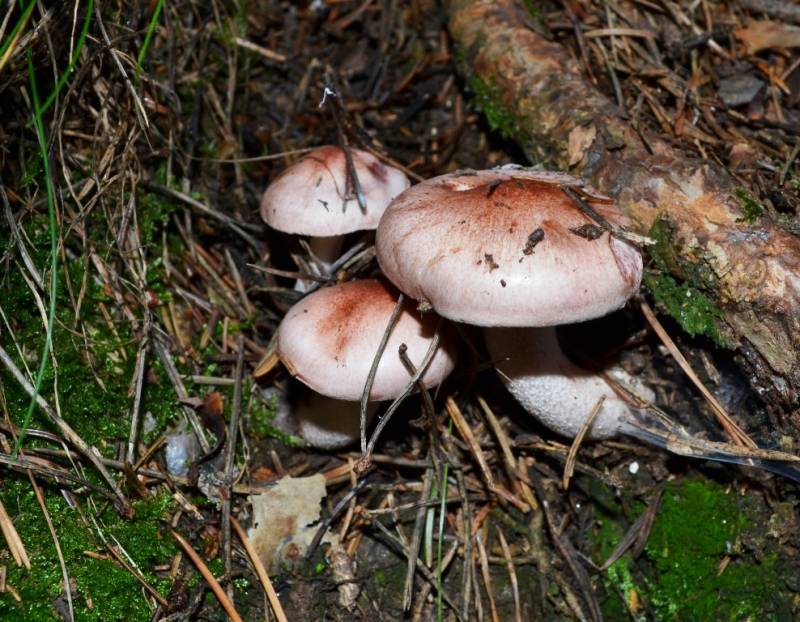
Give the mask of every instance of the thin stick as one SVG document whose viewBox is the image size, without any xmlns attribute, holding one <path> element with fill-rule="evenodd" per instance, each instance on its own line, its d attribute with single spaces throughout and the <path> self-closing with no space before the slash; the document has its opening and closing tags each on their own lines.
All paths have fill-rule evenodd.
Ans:
<svg viewBox="0 0 800 622">
<path fill-rule="evenodd" d="M 247 233 L 247 230 L 261 232 L 262 228 L 238 221 L 228 215 L 224 214 L 185 194 L 176 190 L 150 182 L 145 180 L 140 184 L 147 189 L 177 200 L 185 203 L 196 210 L 207 216 L 215 219 L 226 225 L 254 248 L 258 248 L 259 244 L 254 237 Z"/>
<path fill-rule="evenodd" d="M 601 395 L 584 421 L 578 433 L 574 439 L 570 447 L 564 469 L 562 481 L 563 489 L 567 490 L 574 471 L 578 451 L 585 437 L 596 418 L 606 398 L 606 395 Z"/>
<path fill-rule="evenodd" d="M 445 403 L 445 408 L 453 421 L 459 433 L 470 449 L 477 462 L 486 484 L 490 490 L 495 490 L 495 484 L 491 471 L 480 447 L 464 417 L 452 396 L 448 396 Z"/>
<path fill-rule="evenodd" d="M 393 546 L 404 554 L 408 554 L 407 550 L 400 539 L 389 531 L 380 521 L 374 521 L 372 524 L 386 537 Z M 416 566 L 417 570 L 428 583 L 438 592 L 440 588 L 433 573 L 427 568 L 422 560 L 418 559 Z M 464 620 L 456 605 L 450 597 L 444 590 L 443 586 L 441 586 L 443 598 L 444 602 L 449 606 L 458 620 Z M 458 548 L 456 544 L 453 548 Z"/>
<path fill-rule="evenodd" d="M 145 317 L 144 332 L 141 344 L 138 351 L 134 375 L 135 380 L 134 391 L 134 398 L 131 417 L 131 427 L 128 441 L 127 454 L 126 458 L 129 463 L 133 464 L 136 458 L 135 453 L 135 449 L 138 432 L 145 371 L 146 358 L 149 347 L 150 314 L 146 312 Z"/>
<path fill-rule="evenodd" d="M 189 543 L 178 533 L 174 530 L 170 530 L 172 535 L 178 542 L 198 569 L 214 593 L 223 608 L 229 617 L 234 622 L 243 622 L 243 621 L 217 580 L 197 553 L 193 549 Z"/>
<path fill-rule="evenodd" d="M 522 622 L 518 582 L 511 552 L 502 530 L 498 528 L 497 532 L 509 574 L 509 579 L 511 584 L 515 607 L 515 622 Z"/>
<path fill-rule="evenodd" d="M 388 423 L 391 417 L 396 411 L 402 403 L 412 392 L 417 383 L 427 370 L 432 361 L 438 347 L 440 339 L 440 335 L 441 317 L 438 322 L 433 336 L 428 349 L 417 371 L 411 378 L 403 391 L 391 404 L 375 428 L 368 444 L 367 443 L 366 451 L 356 465 L 355 470 L 357 474 L 363 473 L 368 469 L 371 462 L 371 455 L 381 433 Z"/>
<path fill-rule="evenodd" d="M 237 433 L 240 419 L 244 360 L 244 345 L 243 336 L 239 334 L 237 360 L 234 375 L 235 384 L 231 416 L 228 429 L 224 471 L 225 483 L 228 493 L 224 496 L 222 506 L 222 534 L 224 565 L 225 573 L 229 580 L 226 592 L 233 602 L 233 585 L 230 579 L 232 569 L 230 524 L 232 495 L 230 491 L 233 480 Z"/>
<path fill-rule="evenodd" d="M 585 215 L 594 221 L 603 229 L 617 237 L 641 245 L 654 245 L 656 241 L 649 237 L 640 235 L 630 231 L 611 223 L 601 215 L 586 201 L 576 192 L 572 189 L 563 185 L 561 189 L 576 205 Z"/>
<path fill-rule="evenodd" d="M 253 565 L 265 591 L 273 612 L 278 622 L 288 622 L 287 618 L 283 610 L 280 602 L 263 564 L 249 539 L 239 523 L 234 517 L 230 517 L 230 522 L 246 551 Z"/>
<path fill-rule="evenodd" d="M 694 371 L 689 363 L 663 327 L 646 301 L 640 301 L 640 307 L 646 319 L 673 357 L 690 380 L 698 389 L 705 399 L 730 438 L 735 444 L 753 449 L 757 448 L 756 443 L 733 421 L 724 408 L 704 385 Z"/>
<path fill-rule="evenodd" d="M 162 343 L 160 339 L 156 338 L 154 342 L 156 349 L 165 371 L 170 379 L 179 399 L 183 404 L 184 411 L 192 427 L 205 455 L 209 452 L 211 447 L 206 437 L 196 412 L 189 406 L 185 402 L 189 397 L 178 372 L 171 357 L 166 345 Z"/>
<path fill-rule="evenodd" d="M 4 506 L 0 500 L 0 530 L 3 534 L 9 550 L 17 565 L 24 566 L 28 571 L 32 568 L 24 545 L 11 519 L 7 513 Z"/>
<path fill-rule="evenodd" d="M 69 618 L 70 622 L 75 622 L 74 610 L 69 578 L 61 546 L 51 517 L 46 505 L 43 493 L 41 488 L 37 483 L 32 473 L 29 470 L 28 475 L 49 530 L 55 547 L 62 575 L 63 587 L 67 602 Z"/>
<path fill-rule="evenodd" d="M 378 366 L 394 327 L 402 309 L 404 298 L 403 294 L 400 294 L 396 304 L 375 354 L 363 391 L 360 404 L 360 425 L 361 447 L 362 455 L 367 455 L 366 425 L 368 401 L 377 371 Z"/>
<path fill-rule="evenodd" d="M 477 547 L 481 572 L 490 606 L 492 622 L 499 622 L 499 618 L 496 607 L 495 599 L 493 594 L 492 585 L 489 569 L 487 556 L 480 531 L 475 536 L 475 540 Z"/>
<path fill-rule="evenodd" d="M 112 490 L 119 503 L 119 509 L 123 514 L 130 515 L 131 509 L 129 501 L 115 480 L 108 471 L 100 459 L 82 438 L 70 427 L 68 423 L 57 414 L 41 395 L 37 394 L 34 388 L 21 372 L 4 349 L 0 345 L 0 361 L 20 384 L 29 396 L 36 396 L 36 402 L 48 417 L 58 428 L 65 438 L 81 452 L 95 467 Z"/>
<path fill-rule="evenodd" d="M 403 597 L 403 611 L 408 611 L 412 603 L 413 587 L 415 572 L 419 549 L 422 537 L 422 527 L 427 508 L 426 502 L 430 495 L 433 479 L 433 469 L 427 469 L 423 479 L 423 489 L 420 497 L 421 501 L 419 504 L 415 518 L 411 544 L 409 552 Z"/>
</svg>

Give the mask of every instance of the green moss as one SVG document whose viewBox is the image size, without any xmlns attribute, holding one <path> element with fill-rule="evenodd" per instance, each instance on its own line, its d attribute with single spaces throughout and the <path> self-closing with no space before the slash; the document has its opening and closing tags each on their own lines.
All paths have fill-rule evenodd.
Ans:
<svg viewBox="0 0 800 622">
<path fill-rule="evenodd" d="M 704 480 L 687 480 L 680 483 L 672 483 L 667 488 L 646 548 L 647 555 L 653 564 L 655 572 L 649 587 L 649 600 L 659 620 L 701 621 L 768 620 L 775 619 L 780 595 L 774 557 L 770 556 L 759 563 L 741 551 L 740 534 L 750 521 L 744 500 L 716 483 Z M 731 560 L 721 573 L 720 565 L 727 555 Z"/>
<path fill-rule="evenodd" d="M 41 394 L 53 405 L 53 380 L 57 377 L 59 401 L 64 418 L 87 442 L 103 449 L 114 441 L 127 438 L 130 424 L 129 414 L 132 401 L 128 394 L 139 344 L 126 322 L 115 322 L 113 332 L 98 307 L 103 302 L 111 314 L 117 304 L 103 285 L 97 281 L 94 266 L 75 252 L 65 267 L 61 266 L 59 277 L 60 283 L 52 350 L 57 361 L 57 376 L 51 366 L 44 375 Z M 5 270 L 0 280 L 0 304 L 9 321 L 15 342 L 23 349 L 25 361 L 31 370 L 37 367 L 44 336 L 43 323 L 30 289 L 18 269 Z M 149 360 L 151 370 L 160 380 L 158 384 L 145 383 L 143 412 L 151 410 L 162 427 L 177 408 L 177 398 L 155 359 L 152 355 Z M 48 266 L 49 238 L 46 219 L 33 215 L 23 223 L 33 261 L 38 266 Z M 12 419 L 20 424 L 30 399 L 14 378 L 4 368 L 0 370 L 0 382 Z M 171 209 L 168 205 L 152 206 L 145 201 L 145 208 L 137 211 L 140 224 L 147 223 L 149 237 L 155 236 Z M 164 274 L 157 255 L 148 271 L 148 279 L 154 289 L 160 289 Z M 3 325 L 3 346 L 23 371 L 24 365 L 8 332 Z M 75 296 L 85 287 L 79 318 L 75 319 L 75 309 L 65 284 L 68 277 Z M 51 430 L 50 423 L 40 410 L 35 409 L 32 426 Z M 87 231 L 102 231 L 104 236 L 110 235 L 107 226 L 98 222 L 87 224 Z M 1 248 L 9 248 L 13 242 L 6 235 L 0 234 Z M 108 248 L 107 244 L 101 239 L 98 248 Z M 103 216 L 99 209 L 89 216 Z"/>
<path fill-rule="evenodd" d="M 507 109 L 500 98 L 497 87 L 493 83 L 488 83 L 475 74 L 471 74 L 468 80 L 468 85 L 473 94 L 473 102 L 477 110 L 483 114 L 491 130 L 497 132 L 505 139 L 513 138 L 519 131 L 514 114 Z"/>
<path fill-rule="evenodd" d="M 277 408 L 277 394 L 268 401 L 263 400 L 249 390 L 245 393 L 251 396 L 246 409 L 246 424 L 248 434 L 257 439 L 273 438 L 288 446 L 297 447 L 304 446 L 304 442 L 301 438 L 285 433 L 273 425 Z"/>
<path fill-rule="evenodd" d="M 74 582 L 73 600 L 76 620 L 89 622 L 148 621 L 152 613 L 141 593 L 141 585 L 129 572 L 111 559 L 96 559 L 86 555 L 87 550 L 104 556 L 108 553 L 89 518 L 87 522 L 55 491 L 46 492 L 46 505 L 54 523 L 69 575 Z M 0 619 L 34 622 L 48 622 L 61 619 L 53 604 L 62 597 L 62 579 L 54 544 L 29 482 L 25 479 L 10 478 L 4 481 L 0 496 L 27 550 L 32 566 L 30 571 L 15 565 L 5 549 L 0 550 L 0 564 L 8 568 L 7 582 L 20 594 L 21 602 L 16 602 L 9 593 L 0 593 Z M 110 507 L 97 518 L 109 542 L 113 536 L 130 556 L 149 584 L 166 597 L 171 581 L 152 572 L 153 565 L 166 563 L 176 551 L 174 540 L 170 537 L 167 522 L 172 501 L 168 493 L 147 500 L 134 502 L 135 519 L 131 521 L 122 519 Z M 92 513 L 81 499 L 85 516 Z"/>
<path fill-rule="evenodd" d="M 668 274 L 649 272 L 644 275 L 644 283 L 653 296 L 680 325 L 690 336 L 703 335 L 709 337 L 721 346 L 725 346 L 726 342 L 720 332 L 717 324 L 722 318 L 721 311 L 704 293 L 685 282 L 680 283 Z"/>
<path fill-rule="evenodd" d="M 598 595 L 605 620 L 625 620 L 638 613 L 637 603 L 642 599 L 643 589 L 634 578 L 634 561 L 630 553 L 626 553 L 609 567 L 605 573 L 601 575 L 601 581 L 606 596 Z M 616 500 L 596 482 L 589 482 L 594 506 L 598 516 L 593 537 L 595 558 L 601 563 L 609 557 L 620 541 L 623 535 L 621 511 L 615 506 Z M 643 511 L 644 505 L 638 504 Z"/>
<path fill-rule="evenodd" d="M 722 311 L 710 297 L 705 293 L 713 281 L 702 265 L 688 265 L 675 254 L 672 242 L 672 229 L 666 220 L 660 219 L 653 224 L 649 234 L 657 243 L 649 248 L 655 267 L 646 271 L 642 280 L 655 299 L 681 326 L 690 336 L 703 335 L 708 337 L 723 348 L 727 344 L 721 329 Z"/>
<path fill-rule="evenodd" d="M 734 189 L 734 195 L 738 200 L 742 213 L 741 217 L 737 218 L 737 222 L 745 222 L 751 224 L 756 222 L 763 214 L 765 210 L 764 206 L 748 192 L 745 188 L 738 187 Z"/>
<path fill-rule="evenodd" d="M 523 0 L 522 3 L 529 15 L 534 18 L 539 19 L 541 18 L 541 12 L 539 8 L 534 0 Z"/>
<path fill-rule="evenodd" d="M 472 101 L 476 109 L 483 114 L 491 130 L 498 133 L 505 139 L 509 139 L 520 133 L 514 114 L 505 106 L 500 97 L 499 90 L 492 81 L 486 81 L 472 70 L 462 49 L 456 48 L 454 56 L 459 72 L 466 78 L 468 87 L 472 94 Z"/>
<path fill-rule="evenodd" d="M 716 482 L 697 478 L 667 484 L 643 555 L 635 560 L 627 552 L 599 577 L 601 588 L 597 594 L 606 620 L 652 619 L 644 613 L 652 610 L 654 619 L 663 621 L 695 622 L 762 621 L 792 619 L 791 594 L 783 580 L 784 575 L 795 572 L 793 568 L 781 568 L 776 541 L 765 538 L 765 510 L 756 496 L 741 496 Z M 592 490 L 593 504 L 597 517 L 592 535 L 593 555 L 598 563 L 604 561 L 619 543 L 630 521 L 646 509 L 642 501 L 628 500 L 632 516 L 623 521 L 620 501 L 611 497 L 596 499 Z"/>
</svg>

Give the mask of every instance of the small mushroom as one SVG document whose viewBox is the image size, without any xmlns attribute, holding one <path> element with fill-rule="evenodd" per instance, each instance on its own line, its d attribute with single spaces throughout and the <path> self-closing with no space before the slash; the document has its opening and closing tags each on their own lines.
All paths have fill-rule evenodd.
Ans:
<svg viewBox="0 0 800 622">
<path fill-rule="evenodd" d="M 337 404 L 312 405 L 313 414 L 307 409 L 298 411 L 300 434 L 315 446 L 328 449 L 342 447 L 358 438 L 359 416 L 358 406 L 375 356 L 398 300 L 398 293 L 390 286 L 375 279 L 348 282 L 313 292 L 294 305 L 287 313 L 278 330 L 278 351 L 281 359 L 292 375 L 321 395 L 344 401 Z M 407 356 L 414 366 L 420 365 L 431 343 L 438 319 L 432 314 L 420 315 L 409 302 L 405 302 L 394 326 L 378 366 L 369 397 L 371 401 L 391 400 L 402 393 L 411 377 L 398 354 L 400 345 L 405 343 Z M 455 357 L 452 342 L 445 333 L 421 381 L 426 388 L 442 382 L 454 367 Z M 322 416 L 322 410 L 328 410 L 331 415 Z"/>
<path fill-rule="evenodd" d="M 351 148 L 352 161 L 366 204 L 366 212 L 362 210 L 350 189 L 345 152 L 337 146 L 323 146 L 315 149 L 282 172 L 267 188 L 262 198 L 260 208 L 261 217 L 270 227 L 286 233 L 309 236 L 309 246 L 321 264 L 323 275 L 327 276 L 340 251 L 343 236 L 354 231 L 375 229 L 384 210 L 391 200 L 409 186 L 410 182 L 402 171 L 384 164 L 368 152 Z"/>
<path fill-rule="evenodd" d="M 566 436 L 575 436 L 601 395 L 607 397 L 589 432 L 589 437 L 605 438 L 623 430 L 622 420 L 633 416 L 629 408 L 602 377 L 583 372 L 563 355 L 553 329 L 519 327 L 550 327 L 599 317 L 619 308 L 638 290 L 642 273 L 642 258 L 636 247 L 607 233 L 601 223 L 628 224 L 615 204 L 580 179 L 559 173 L 503 168 L 484 171 L 463 171 L 444 175 L 418 184 L 394 200 L 383 216 L 376 235 L 377 259 L 386 276 L 406 294 L 426 303 L 444 317 L 486 327 L 515 327 L 484 330 L 488 348 L 507 387 L 526 409 L 550 429 Z M 567 186 L 599 216 L 597 223 L 563 190 Z M 622 382 L 649 399 L 653 397 L 642 385 L 626 377 Z"/>
</svg>

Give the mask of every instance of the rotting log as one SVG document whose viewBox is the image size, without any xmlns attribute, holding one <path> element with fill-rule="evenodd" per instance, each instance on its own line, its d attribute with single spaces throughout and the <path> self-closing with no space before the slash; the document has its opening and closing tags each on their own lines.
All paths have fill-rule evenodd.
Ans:
<svg viewBox="0 0 800 622">
<path fill-rule="evenodd" d="M 467 81 L 481 98 L 493 100 L 483 106 L 488 118 L 521 145 L 531 161 L 587 177 L 600 190 L 615 198 L 631 218 L 638 232 L 667 231 L 670 238 L 650 252 L 658 266 L 707 296 L 715 321 L 718 340 L 741 353 L 751 379 L 769 404 L 786 412 L 798 412 L 800 386 L 800 238 L 772 222 L 767 215 L 751 211 L 732 177 L 718 164 L 688 157 L 657 137 L 633 129 L 623 112 L 584 77 L 568 50 L 536 32 L 530 13 L 512 0 L 450 0 L 449 26 L 456 48 L 457 59 Z"/>
</svg>

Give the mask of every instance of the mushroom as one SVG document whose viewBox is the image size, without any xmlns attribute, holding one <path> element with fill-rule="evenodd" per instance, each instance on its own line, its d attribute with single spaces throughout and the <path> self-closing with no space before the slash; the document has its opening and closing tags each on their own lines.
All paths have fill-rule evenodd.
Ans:
<svg viewBox="0 0 800 622">
<path fill-rule="evenodd" d="M 313 445 L 328 449 L 342 447 L 357 439 L 359 431 L 359 410 L 358 406 L 375 356 L 397 303 L 399 293 L 390 286 L 377 280 L 359 280 L 345 283 L 315 291 L 301 300 L 288 311 L 278 330 L 278 353 L 284 364 L 293 376 L 320 394 L 343 402 L 312 405 L 310 409 L 298 411 L 300 434 Z M 415 365 L 420 365 L 431 344 L 438 318 L 431 314 L 420 316 L 410 303 L 404 302 L 379 363 L 369 396 L 371 402 L 393 399 L 402 393 L 410 379 L 410 374 L 398 356 L 398 348 L 405 343 L 407 358 Z M 454 368 L 455 358 L 452 343 L 445 334 L 421 379 L 423 386 L 430 387 L 440 384 Z M 323 409 L 331 414 L 323 416 Z"/>
<path fill-rule="evenodd" d="M 560 349 L 553 326 L 593 319 L 620 308 L 639 287 L 643 262 L 637 247 L 612 235 L 586 214 L 564 188 L 577 195 L 603 222 L 624 225 L 625 219 L 614 203 L 580 179 L 563 174 L 504 168 L 485 171 L 459 171 L 422 182 L 396 198 L 385 212 L 376 234 L 376 252 L 383 273 L 402 291 L 436 310 L 442 317 L 486 327 L 515 327 L 484 330 L 488 348 L 507 387 L 526 409 L 550 429 L 573 438 L 601 396 L 606 398 L 589 431 L 589 437 L 605 438 L 622 431 L 633 416 L 629 406 L 602 377 L 588 374 L 569 361 Z M 627 375 L 620 380 L 645 400 L 653 394 Z M 620 377 L 621 370 L 608 373 Z"/>
<path fill-rule="evenodd" d="M 286 233 L 310 236 L 309 247 L 319 261 L 323 276 L 329 275 L 331 265 L 338 256 L 344 235 L 355 231 L 375 229 L 383 212 L 390 201 L 410 185 L 406 175 L 398 169 L 385 165 L 370 153 L 351 148 L 353 166 L 366 203 L 366 210 L 362 211 L 350 189 L 345 151 L 337 146 L 323 146 L 315 149 L 280 174 L 265 191 L 260 204 L 261 217 L 270 227 Z"/>
</svg>

